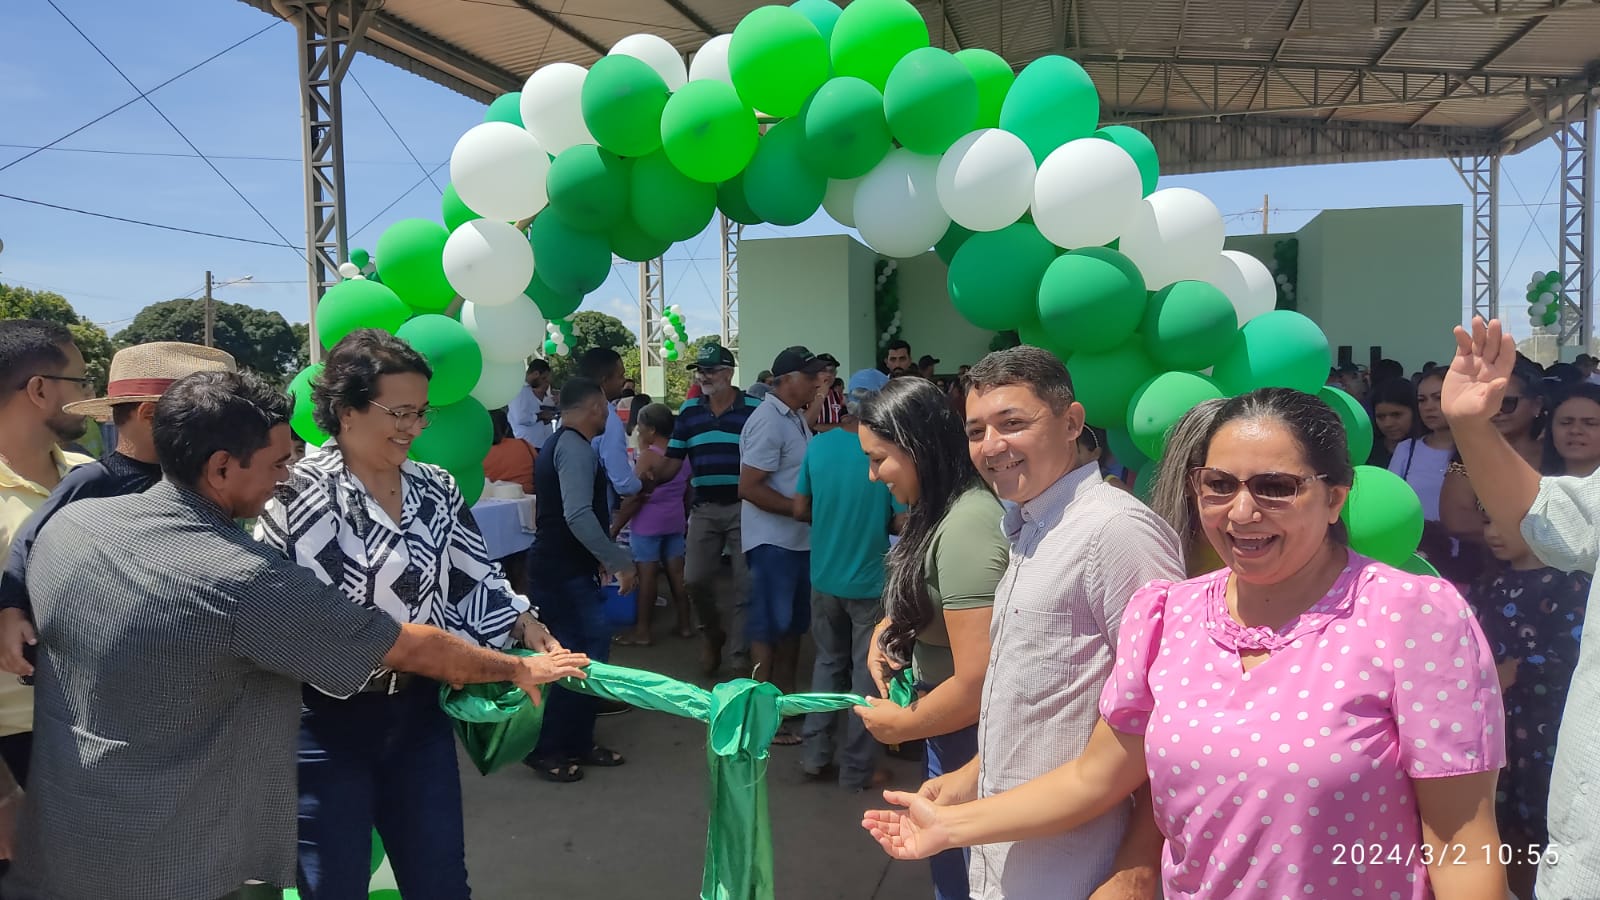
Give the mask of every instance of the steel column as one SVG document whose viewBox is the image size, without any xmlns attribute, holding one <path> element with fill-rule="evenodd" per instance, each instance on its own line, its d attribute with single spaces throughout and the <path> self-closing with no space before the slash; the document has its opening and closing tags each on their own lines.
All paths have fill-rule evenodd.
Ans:
<svg viewBox="0 0 1600 900">
<path fill-rule="evenodd" d="M 722 345 L 736 351 L 738 344 L 738 285 L 737 266 L 738 246 L 742 233 L 743 225 L 730 219 L 725 215 L 719 214 L 721 276 L 720 321 L 719 332 Z"/>
<path fill-rule="evenodd" d="M 1472 253 L 1471 315 L 1481 316 L 1486 320 L 1498 317 L 1498 208 L 1499 156 L 1494 154 L 1480 154 L 1469 156 L 1452 155 L 1450 159 L 1472 195 L 1471 247 Z"/>
<path fill-rule="evenodd" d="M 1571 107 L 1553 137 L 1560 151 L 1560 220 L 1559 268 L 1562 277 L 1561 288 L 1563 314 L 1561 318 L 1560 343 L 1562 347 L 1575 346 L 1575 352 L 1591 353 L 1594 321 L 1594 225 L 1595 179 L 1593 150 L 1595 102 L 1591 96 L 1585 95 Z"/>
<path fill-rule="evenodd" d="M 638 281 L 640 316 L 639 327 L 640 391 L 656 398 L 663 398 L 665 393 L 665 378 L 661 344 L 663 336 L 663 314 L 665 304 L 664 257 L 658 257 L 638 264 Z"/>
<path fill-rule="evenodd" d="M 322 355 L 314 313 L 325 291 L 339 282 L 338 265 L 346 257 L 347 225 L 345 212 L 341 82 L 358 43 L 378 5 L 359 0 L 305 0 L 283 4 L 277 10 L 297 28 L 304 167 L 311 357 L 315 362 Z"/>
</svg>

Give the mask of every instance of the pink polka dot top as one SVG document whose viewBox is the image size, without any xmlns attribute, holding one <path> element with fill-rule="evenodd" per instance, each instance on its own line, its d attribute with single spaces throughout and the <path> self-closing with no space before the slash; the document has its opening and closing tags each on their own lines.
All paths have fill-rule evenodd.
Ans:
<svg viewBox="0 0 1600 900">
<path fill-rule="evenodd" d="M 1103 689 L 1099 710 L 1113 729 L 1143 736 L 1157 819 L 1166 840 L 1163 873 L 1168 898 L 1368 898 L 1420 900 L 1431 897 L 1413 780 L 1497 770 L 1504 765 L 1503 711 L 1492 655 L 1466 603 L 1447 581 L 1410 575 L 1354 554 L 1327 596 L 1281 630 L 1239 625 L 1226 606 L 1227 569 L 1179 583 L 1155 582 L 1137 592 L 1124 613 L 1114 674 Z M 1239 651 L 1270 651 L 1270 657 L 1245 673 L 1238 658 Z"/>
</svg>

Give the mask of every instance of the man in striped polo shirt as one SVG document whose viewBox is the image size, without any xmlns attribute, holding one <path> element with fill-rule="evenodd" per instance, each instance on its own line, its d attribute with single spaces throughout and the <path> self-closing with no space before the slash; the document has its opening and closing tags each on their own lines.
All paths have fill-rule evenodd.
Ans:
<svg viewBox="0 0 1600 900">
<path fill-rule="evenodd" d="M 701 662 L 706 675 L 713 675 L 720 667 L 725 644 L 734 673 L 749 674 L 748 640 L 745 635 L 747 603 L 747 571 L 741 543 L 741 508 L 738 485 L 741 459 L 739 441 L 743 427 L 761 401 L 732 385 L 734 355 L 724 347 L 707 343 L 689 368 L 694 374 L 702 396 L 684 402 L 668 447 L 662 480 L 670 480 L 686 458 L 690 463 L 693 498 L 686 541 L 686 582 L 701 622 L 705 642 Z M 718 598 L 712 581 L 725 551 L 733 558 L 735 584 L 730 597 Z"/>
</svg>

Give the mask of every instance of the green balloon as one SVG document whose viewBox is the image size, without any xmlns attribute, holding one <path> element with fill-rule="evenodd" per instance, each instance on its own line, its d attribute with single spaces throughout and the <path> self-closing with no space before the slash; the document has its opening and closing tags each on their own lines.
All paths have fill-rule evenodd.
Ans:
<svg viewBox="0 0 1600 900">
<path fill-rule="evenodd" d="M 547 320 L 558 320 L 574 312 L 581 306 L 583 295 L 558 292 L 542 280 L 537 269 L 528 286 L 524 291 L 525 295 L 533 300 Z"/>
<path fill-rule="evenodd" d="M 885 157 L 891 147 L 891 136 L 884 112 L 884 97 L 876 88 L 861 79 L 850 77 L 836 77 L 828 80 L 815 94 L 800 114 L 804 139 L 803 150 L 805 159 L 815 171 L 831 178 L 845 180 L 864 176 Z"/>
<path fill-rule="evenodd" d="M 624 259 L 635 262 L 643 262 L 661 257 L 672 245 L 672 241 L 659 239 L 646 234 L 630 216 L 625 216 L 609 233 L 610 250 L 616 255 Z"/>
<path fill-rule="evenodd" d="M 998 127 L 1003 102 L 1015 79 L 1015 74 L 1010 65 L 1004 58 L 993 52 L 982 48 L 970 48 L 956 52 L 953 56 L 966 67 L 976 83 L 979 99 L 977 119 L 974 125 L 975 129 Z"/>
<path fill-rule="evenodd" d="M 1101 352 L 1115 347 L 1134 333 L 1145 315 L 1147 297 L 1142 276 L 1135 265 L 1118 251 L 1092 247 L 1075 250 L 1058 257 L 1050 264 L 1040 284 L 1038 301 L 1039 321 L 1055 344 L 1072 351 Z"/>
<path fill-rule="evenodd" d="M 719 80 L 708 79 L 690 82 L 673 94 L 665 107 L 661 121 L 662 145 L 667 156 L 677 169 L 694 180 L 714 184 L 736 176 L 748 165 L 755 152 L 759 135 L 759 125 L 753 112 L 741 100 L 734 88 Z"/>
<path fill-rule="evenodd" d="M 1408 483 L 1398 475 L 1380 467 L 1362 465 L 1355 467 L 1354 483 L 1341 513 L 1341 519 L 1348 528 L 1351 548 L 1361 554 L 1393 566 L 1405 564 L 1415 552 L 1422 536 L 1424 520 L 1421 501 Z"/>
<path fill-rule="evenodd" d="M 717 189 L 716 204 L 719 211 L 733 221 L 745 225 L 754 225 L 761 224 L 765 221 L 750 207 L 745 195 L 744 184 L 744 172 L 734 178 L 722 183 Z"/>
<path fill-rule="evenodd" d="M 533 249 L 537 276 L 547 285 L 562 294 L 582 296 L 598 288 L 610 275 L 611 255 L 607 237 L 573 228 L 553 210 L 547 210 L 535 218 L 529 229 L 529 240 Z"/>
<path fill-rule="evenodd" d="M 439 466 L 451 472 L 464 472 L 481 466 L 493 442 L 493 426 L 487 410 L 475 399 L 469 396 L 456 403 L 432 408 L 430 427 L 421 432 L 412 443 L 410 456 L 415 460 Z"/>
<path fill-rule="evenodd" d="M 592 65 L 582 87 L 580 100 L 584 122 L 599 145 L 621 156 L 638 157 L 654 152 L 661 146 L 661 116 L 668 99 L 668 89 L 662 77 L 646 63 L 634 57 L 622 55 L 602 56 Z"/>
<path fill-rule="evenodd" d="M 364 268 L 370 263 L 370 254 L 367 250 L 360 248 L 353 248 L 349 254 L 349 261 L 359 268 Z"/>
<path fill-rule="evenodd" d="M 1398 570 L 1411 574 L 1438 578 L 1442 577 L 1438 571 L 1430 562 L 1419 555 L 1413 554 L 1403 563 L 1395 566 Z"/>
<path fill-rule="evenodd" d="M 755 9 L 743 18 L 734 30 L 728 50 L 728 62 L 731 81 L 744 105 L 758 109 L 767 115 L 785 118 L 797 114 L 808 97 L 829 77 L 828 42 L 809 18 L 798 10 L 784 6 L 770 5 Z"/>
<path fill-rule="evenodd" d="M 414 217 L 396 222 L 384 231 L 377 244 L 379 272 L 384 283 L 416 312 L 436 312 L 444 310 L 454 301 L 456 294 L 444 272 L 441 255 L 450 233 L 438 223 Z"/>
<path fill-rule="evenodd" d="M 634 162 L 630 191 L 632 215 L 643 232 L 659 240 L 682 241 L 700 234 L 710 221 L 716 209 L 716 187 L 690 178 L 674 167 L 664 152 L 655 152 Z"/>
<path fill-rule="evenodd" d="M 894 65 L 883 93 L 885 114 L 891 133 L 901 145 L 914 152 L 931 155 L 942 154 L 959 138 L 973 129 L 979 110 L 979 95 L 976 81 L 966 66 L 944 49 L 924 46 L 907 54 Z"/>
<path fill-rule="evenodd" d="M 957 251 L 949 268 L 948 289 L 955 308 L 976 327 L 987 330 L 1010 330 L 1035 319 L 1040 281 L 1056 256 L 1056 248 L 1031 225 L 1018 223 L 999 230 L 975 234 Z"/>
<path fill-rule="evenodd" d="M 948 265 L 952 263 L 955 255 L 964 244 L 973 236 L 974 232 L 956 223 L 952 222 L 945 234 L 935 245 L 934 249 L 937 256 Z"/>
<path fill-rule="evenodd" d="M 1141 174 L 1142 194 L 1147 196 L 1156 189 L 1159 176 L 1159 163 L 1156 149 L 1150 139 L 1137 129 L 1123 125 L 1109 125 L 1094 131 L 1093 137 L 1109 140 L 1123 149 L 1135 162 Z"/>
<path fill-rule="evenodd" d="M 751 209 L 765 221 L 780 225 L 797 225 L 807 220 L 819 209 L 826 190 L 826 178 L 806 165 L 803 159 L 804 128 L 801 119 L 793 118 L 776 124 L 762 137 L 754 158 L 743 176 L 745 197 Z"/>
<path fill-rule="evenodd" d="M 1229 396 L 1265 387 L 1284 387 L 1315 394 L 1326 381 L 1330 363 L 1329 345 L 1326 337 L 1314 321 L 1296 312 L 1285 310 L 1273 310 L 1245 324 L 1215 365 L 1214 378 Z"/>
<path fill-rule="evenodd" d="M 1239 327 L 1237 313 L 1231 301 L 1221 290 L 1204 281 L 1178 281 L 1155 293 L 1150 302 L 1142 326 L 1147 352 L 1167 370 L 1198 370 L 1213 365 L 1227 349 Z"/>
<path fill-rule="evenodd" d="M 1142 473 L 1151 461 L 1137 446 L 1124 427 L 1106 427 L 1108 449 L 1119 463 L 1133 471 Z M 1139 479 L 1142 485 L 1151 482 L 1150 476 Z"/>
<path fill-rule="evenodd" d="M 1082 352 L 1073 354 L 1068 361 L 1076 398 L 1085 408 L 1086 420 L 1089 424 L 1113 430 L 1125 427 L 1129 408 L 1135 395 L 1141 387 L 1162 372 L 1161 366 L 1145 352 L 1143 341 L 1136 336 L 1105 352 Z"/>
<path fill-rule="evenodd" d="M 629 164 L 614 154 L 593 144 L 579 144 L 560 152 L 552 163 L 546 180 L 550 209 L 556 212 L 565 223 L 578 230 L 590 232 L 605 232 L 617 224 L 627 213 L 629 186 Z"/>
<path fill-rule="evenodd" d="M 309 366 L 299 372 L 290 383 L 287 391 L 293 403 L 290 423 L 292 430 L 311 446 L 321 447 L 330 437 L 315 423 L 312 384 L 321 373 L 324 367 L 320 362 Z"/>
<path fill-rule="evenodd" d="M 826 41 L 830 39 L 835 26 L 842 12 L 839 6 L 831 0 L 796 0 L 789 6 L 807 18 Z"/>
<path fill-rule="evenodd" d="M 475 466 L 469 466 L 460 470 L 447 470 L 455 481 L 466 505 L 470 507 L 478 502 L 484 492 L 486 476 L 482 463 Z M 367 900 L 378 900 L 380 892 L 373 892 Z M 394 894 L 395 900 L 401 900 L 397 890 Z"/>
<path fill-rule="evenodd" d="M 466 206 L 459 196 L 452 184 L 447 184 L 443 191 L 441 202 L 442 218 L 447 228 L 452 231 L 469 221 L 483 217 Z"/>
<path fill-rule="evenodd" d="M 373 328 L 392 333 L 401 327 L 412 314 L 410 308 L 387 286 L 363 279 L 349 279 L 329 288 L 315 309 L 315 319 L 319 341 L 324 349 L 330 349 L 350 333 L 358 329 Z"/>
<path fill-rule="evenodd" d="M 1039 57 L 1020 73 L 1006 95 L 999 119 L 1000 127 L 1017 135 L 1026 143 L 1039 164 L 1053 151 L 1069 141 L 1091 135 L 1098 125 L 1099 101 L 1093 81 L 1077 62 L 1057 55 Z"/>
<path fill-rule="evenodd" d="M 925 20 L 913 5 L 905 0 L 853 0 L 838 18 L 830 38 L 830 51 L 834 74 L 861 78 L 880 90 L 884 90 L 891 70 L 900 59 L 913 50 L 929 46 L 929 34 Z"/>
<path fill-rule="evenodd" d="M 558 345 L 552 339 L 547 339 L 543 345 L 543 349 L 546 356 L 549 357 L 557 355 Z"/>
<path fill-rule="evenodd" d="M 1018 338 L 1024 344 L 1050 350 L 1051 338 L 1037 320 L 1035 319 L 1017 325 Z"/>
<path fill-rule="evenodd" d="M 521 91 L 504 94 L 496 98 L 488 107 L 483 118 L 483 122 L 505 122 L 524 128 L 520 109 Z"/>
<path fill-rule="evenodd" d="M 483 359 L 481 350 L 476 340 L 460 322 L 443 315 L 430 314 L 415 317 L 401 326 L 395 334 L 424 356 L 433 370 L 428 392 L 430 405 L 446 406 L 458 402 L 469 395 L 482 375 Z"/>
<path fill-rule="evenodd" d="M 1348 393 L 1330 386 L 1323 386 L 1316 395 L 1338 414 L 1345 428 L 1350 458 L 1352 465 L 1364 465 L 1370 456 L 1374 443 L 1373 422 L 1363 405 Z"/>
<path fill-rule="evenodd" d="M 1138 389 L 1131 400 L 1127 415 L 1127 427 L 1133 442 L 1150 459 L 1159 459 L 1164 451 L 1168 431 L 1182 416 L 1204 401 L 1221 398 L 1224 394 L 1210 379 L 1193 372 L 1169 371 L 1156 376 Z"/>
</svg>

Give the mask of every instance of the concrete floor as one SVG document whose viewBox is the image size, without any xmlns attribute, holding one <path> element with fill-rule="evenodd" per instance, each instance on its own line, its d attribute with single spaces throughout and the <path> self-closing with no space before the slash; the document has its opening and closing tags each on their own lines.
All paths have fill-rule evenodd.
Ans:
<svg viewBox="0 0 1600 900">
<path fill-rule="evenodd" d="M 598 741 L 626 755 L 628 764 L 614 769 L 588 769 L 583 782 L 550 784 L 520 765 L 482 778 L 463 757 L 468 867 L 477 900 L 519 900 L 530 897 L 593 900 L 691 900 L 699 895 L 706 825 L 704 725 L 646 710 L 599 719 Z M 770 811 L 773 819 L 776 895 L 783 900 L 926 900 L 932 893 L 926 864 L 890 861 L 859 826 L 861 811 L 883 803 L 878 793 L 849 793 L 832 783 L 808 783 L 800 772 L 798 747 L 773 747 L 768 775 Z M 670 612 L 658 610 L 653 647 L 615 647 L 611 662 L 659 672 L 709 687 L 697 666 L 698 642 L 669 635 Z M 885 758 L 896 788 L 914 789 L 920 782 L 921 764 Z M 801 685 L 809 684 L 810 654 L 802 662 Z"/>
</svg>

